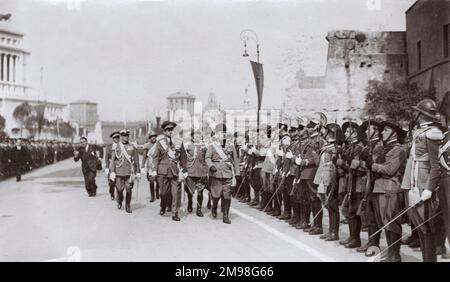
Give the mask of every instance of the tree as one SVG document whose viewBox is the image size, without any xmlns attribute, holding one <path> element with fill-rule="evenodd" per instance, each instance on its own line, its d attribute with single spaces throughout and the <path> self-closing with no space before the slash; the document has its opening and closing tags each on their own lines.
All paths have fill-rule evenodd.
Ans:
<svg viewBox="0 0 450 282">
<path fill-rule="evenodd" d="M 23 103 L 16 107 L 13 113 L 13 116 L 15 120 L 21 124 L 21 128 L 25 127 L 27 129 L 31 131 L 32 127 L 30 124 L 29 117 L 32 115 L 33 109 L 27 102 L 23 102 Z"/>
<path fill-rule="evenodd" d="M 35 122 L 37 123 L 37 132 L 40 134 L 46 121 L 45 116 L 44 118 L 46 105 L 45 103 L 41 103 L 33 107 L 34 111 L 36 114 L 36 118 Z"/>
<path fill-rule="evenodd" d="M 406 81 L 398 82 L 391 84 L 376 80 L 371 80 L 368 85 L 366 97 L 366 102 L 365 109 L 366 113 L 372 116 L 378 115 L 384 113 L 388 118 L 396 121 L 413 120 L 415 116 L 414 110 L 410 107 L 417 104 L 421 100 L 425 98 L 430 98 L 435 99 L 436 95 L 436 91 L 434 89 L 430 91 L 421 89 L 416 83 L 408 84 Z"/>
</svg>

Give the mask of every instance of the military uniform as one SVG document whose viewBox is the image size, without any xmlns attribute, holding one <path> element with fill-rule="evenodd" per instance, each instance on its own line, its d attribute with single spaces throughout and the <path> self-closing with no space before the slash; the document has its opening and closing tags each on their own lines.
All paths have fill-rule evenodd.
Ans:
<svg viewBox="0 0 450 282">
<path fill-rule="evenodd" d="M 300 181 L 299 185 L 301 190 L 302 205 L 304 206 L 302 219 L 303 223 L 301 227 L 306 232 L 310 232 L 311 235 L 323 234 L 322 225 L 321 202 L 317 194 L 317 186 L 314 182 L 315 177 L 320 160 L 318 139 L 316 140 L 318 133 L 312 127 L 308 132 L 310 138 L 305 142 L 301 153 L 296 161 L 300 167 L 301 171 L 300 176 Z M 315 217 L 312 228 L 310 228 L 310 213 Z"/>
<path fill-rule="evenodd" d="M 160 213 L 162 216 L 165 212 L 167 207 L 171 207 L 172 215 L 172 219 L 179 222 L 178 212 L 181 205 L 181 186 L 179 180 L 179 161 L 180 153 L 178 149 L 176 149 L 169 136 L 163 136 L 158 140 L 154 146 L 156 146 L 152 156 L 153 163 L 151 167 L 155 170 L 151 173 L 153 178 L 157 175 L 158 184 L 160 188 L 161 198 L 161 209 Z M 175 127 L 175 124 L 170 122 L 164 122 L 162 125 L 163 130 L 167 130 Z"/>
<path fill-rule="evenodd" d="M 118 208 L 121 209 L 123 200 L 123 191 L 126 191 L 125 201 L 126 203 L 126 212 L 131 213 L 131 206 L 132 190 L 135 179 L 140 177 L 139 166 L 139 158 L 138 153 L 135 147 L 127 141 L 122 140 L 116 145 L 116 148 L 112 152 L 110 167 L 110 178 L 115 180 L 115 184 L 117 191 L 117 198 Z M 121 131 L 120 134 L 123 137 L 129 136 L 129 131 Z"/>
<path fill-rule="evenodd" d="M 375 163 L 371 165 L 372 172 L 378 175 L 374 183 L 374 188 L 373 193 L 377 199 L 377 203 L 374 207 L 375 211 L 375 218 L 377 222 L 378 228 L 384 227 L 387 242 L 389 247 L 388 251 L 387 260 L 392 262 L 401 260 L 400 253 L 400 248 L 401 244 L 400 240 L 402 232 L 401 222 L 399 218 L 387 225 L 385 225 L 399 214 L 401 205 L 400 203 L 402 190 L 400 188 L 400 180 L 404 170 L 404 164 L 406 160 L 406 152 L 404 146 L 398 143 L 398 140 L 386 140 L 384 150 L 384 163 Z M 390 126 L 383 122 L 384 126 Z"/>
<path fill-rule="evenodd" d="M 412 146 L 402 183 L 402 188 L 409 191 L 406 198 L 408 206 L 414 206 L 409 212 L 409 216 L 414 226 L 421 226 L 418 228 L 423 258 L 424 261 L 436 261 L 436 253 L 434 240 L 435 228 L 433 221 L 427 221 L 435 212 L 435 206 L 434 199 L 421 202 L 421 198 L 424 191 L 431 194 L 439 184 L 440 178 L 440 170 L 438 156 L 439 146 L 443 136 L 441 131 L 431 123 L 423 123 L 413 134 Z"/>
<path fill-rule="evenodd" d="M 239 165 L 236 152 L 233 144 L 227 145 L 224 140 L 214 140 L 212 144 L 209 145 L 206 152 L 205 159 L 209 172 L 211 195 L 212 193 L 213 202 L 212 211 L 213 217 L 217 217 L 217 207 L 219 199 L 222 198 L 223 216 L 223 222 L 228 224 L 232 222 L 229 219 L 229 213 L 231 202 L 231 187 L 235 173 L 239 169 Z M 222 124 L 216 125 L 215 133 L 222 131 L 226 132 L 226 127 Z"/>
<path fill-rule="evenodd" d="M 115 200 L 115 195 L 116 185 L 115 181 L 110 178 L 110 174 L 111 172 L 110 170 L 111 160 L 113 152 L 115 152 L 117 145 L 118 140 L 116 138 L 120 138 L 120 132 L 116 131 L 112 133 L 111 132 L 110 138 L 114 139 L 112 144 L 108 144 L 105 149 L 105 171 L 107 175 L 109 190 L 111 200 Z M 114 140 L 115 138 L 117 142 Z"/>
<path fill-rule="evenodd" d="M 203 145 L 197 144 L 190 142 L 183 144 L 181 150 L 180 163 L 183 170 L 183 173 L 187 173 L 186 184 L 187 184 L 185 188 L 187 192 L 188 196 L 188 212 L 192 212 L 193 199 L 193 195 L 196 190 L 197 192 L 197 216 L 202 217 L 203 215 L 201 210 L 203 201 L 203 191 L 205 187 L 207 180 L 207 168 L 205 158 L 207 148 Z"/>
<path fill-rule="evenodd" d="M 157 182 L 155 178 L 150 176 L 150 174 L 153 170 L 152 165 L 152 156 L 156 147 L 155 145 L 156 143 L 156 139 L 154 144 L 151 140 L 150 142 L 146 144 L 143 154 L 142 169 L 142 174 L 146 173 L 146 168 L 148 172 L 146 175 L 149 183 L 150 195 L 150 202 L 154 202 L 155 198 L 159 200 L 159 187 Z M 151 134 L 148 139 L 156 138 L 157 134 Z"/>
</svg>

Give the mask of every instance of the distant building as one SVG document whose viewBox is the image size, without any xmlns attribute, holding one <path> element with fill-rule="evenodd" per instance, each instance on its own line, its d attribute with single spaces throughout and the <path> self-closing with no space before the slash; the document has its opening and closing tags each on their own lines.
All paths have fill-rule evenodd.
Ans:
<svg viewBox="0 0 450 282">
<path fill-rule="evenodd" d="M 31 133 L 23 129 L 24 125 L 19 124 L 15 119 L 13 115 L 15 109 L 21 104 L 26 103 L 32 106 L 41 105 L 45 105 L 44 112 L 44 116 L 48 121 L 63 120 L 68 120 L 67 104 L 52 98 L 48 98 L 44 95 L 42 90 L 36 90 L 27 84 L 28 59 L 31 53 L 23 48 L 24 34 L 14 29 L 14 16 L 12 16 L 10 22 L 0 22 L 0 115 L 4 117 L 6 122 L 4 131 L 10 136 L 15 137 L 31 137 Z"/>
<path fill-rule="evenodd" d="M 347 115 L 356 117 L 360 115 L 365 105 L 366 89 L 370 80 L 378 80 L 390 83 L 406 79 L 407 71 L 406 32 L 366 32 L 351 30 L 337 30 L 328 32 L 326 39 L 329 43 L 326 70 L 325 76 L 316 77 L 306 76 L 302 71 L 297 76 L 295 84 L 286 90 L 286 98 L 284 102 L 286 114 L 291 117 L 310 116 L 319 111 L 326 113 L 331 117 L 341 119 Z"/>
<path fill-rule="evenodd" d="M 408 56 L 408 80 L 411 82 L 416 82 L 425 89 L 435 88 L 439 101 L 445 92 L 450 91 L 450 1 L 434 0 L 418 0 L 406 12 L 406 32 Z"/>
<path fill-rule="evenodd" d="M 81 100 L 79 101 L 73 102 L 69 104 L 69 120 L 79 125 L 80 130 L 79 133 L 81 135 L 85 135 L 89 132 L 94 131 L 98 122 L 99 122 L 99 118 L 97 108 L 97 103 L 92 102 L 85 100 Z"/>
<path fill-rule="evenodd" d="M 167 97 L 167 119 L 173 121 L 178 121 L 175 119 L 181 119 L 185 116 L 190 116 L 190 117 L 194 115 L 194 106 L 196 98 L 195 96 L 190 94 L 186 92 L 177 92 L 172 94 Z"/>
</svg>

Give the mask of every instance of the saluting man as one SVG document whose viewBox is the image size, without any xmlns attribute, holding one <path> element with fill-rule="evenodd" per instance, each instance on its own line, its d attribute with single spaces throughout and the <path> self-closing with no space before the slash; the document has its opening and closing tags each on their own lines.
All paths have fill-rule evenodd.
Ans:
<svg viewBox="0 0 450 282">
<path fill-rule="evenodd" d="M 160 188 L 161 196 L 161 206 L 160 215 L 164 215 L 166 211 L 166 208 L 171 208 L 172 214 L 172 220 L 176 221 L 180 221 L 178 214 L 179 209 L 181 205 L 181 186 L 179 180 L 180 172 L 178 163 L 180 155 L 179 150 L 176 149 L 172 141 L 173 132 L 176 125 L 174 122 L 166 121 L 162 123 L 162 127 L 164 136 L 156 142 L 155 149 L 152 156 L 153 161 L 151 177 L 157 177 L 158 184 Z"/>
<path fill-rule="evenodd" d="M 139 157 L 136 149 L 133 145 L 129 143 L 129 138 L 130 132 L 127 130 L 120 130 L 121 141 L 116 146 L 116 147 L 112 154 L 110 168 L 110 178 L 115 181 L 117 190 L 118 198 L 117 196 L 118 209 L 122 209 L 123 195 L 123 191 L 126 191 L 126 213 L 132 213 L 131 208 L 132 189 L 136 178 L 140 180 L 139 165 Z"/>
<path fill-rule="evenodd" d="M 110 161 L 112 156 L 113 150 L 114 152 L 120 140 L 120 132 L 118 131 L 114 131 L 116 132 L 111 133 L 110 137 L 111 139 L 112 137 L 113 143 L 106 146 L 105 151 L 105 175 L 106 173 L 108 179 L 109 191 L 111 199 L 112 200 L 116 199 L 115 198 L 115 181 L 111 180 L 110 175 Z"/>
<path fill-rule="evenodd" d="M 81 136 L 80 140 L 81 144 L 80 148 L 74 151 L 74 161 L 76 162 L 81 159 L 82 163 L 82 172 L 84 176 L 85 186 L 88 193 L 89 197 L 93 197 L 96 196 L 97 184 L 96 186 L 95 179 L 97 171 L 97 160 L 98 160 L 96 151 L 94 147 L 87 143 L 87 138 Z"/>
<path fill-rule="evenodd" d="M 211 193 L 213 198 L 212 215 L 215 219 L 217 216 L 217 208 L 219 199 L 222 198 L 223 216 L 223 222 L 230 225 L 229 213 L 231 201 L 231 187 L 235 173 L 239 168 L 239 162 L 235 148 L 232 144 L 226 144 L 226 128 L 225 124 L 218 124 L 214 131 L 215 139 L 212 144 L 208 146 L 205 157 L 209 172 Z"/>
</svg>

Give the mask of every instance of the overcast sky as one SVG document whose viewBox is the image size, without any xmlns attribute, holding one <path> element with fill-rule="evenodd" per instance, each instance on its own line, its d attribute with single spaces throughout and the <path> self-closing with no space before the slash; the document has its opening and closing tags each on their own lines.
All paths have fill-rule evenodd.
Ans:
<svg viewBox="0 0 450 282">
<path fill-rule="evenodd" d="M 247 59 L 242 57 L 243 45 L 239 36 L 242 29 L 252 29 L 258 34 L 261 47 L 261 59 L 265 69 L 265 83 L 263 107 L 281 107 L 284 89 L 292 85 L 296 71 L 301 67 L 310 75 L 323 75 L 325 70 L 327 47 L 326 35 L 328 30 L 341 29 L 353 29 L 365 31 L 376 31 L 381 30 L 396 31 L 405 29 L 405 11 L 415 0 L 381 0 L 381 9 L 368 9 L 367 0 L 313 0 L 279 1 L 193 1 L 81 0 L 81 10 L 68 10 L 67 0 L 0 0 L 0 12 L 13 12 L 13 23 L 25 33 L 25 44 L 31 55 L 29 63 L 29 83 L 39 89 L 40 79 L 40 67 L 44 68 L 44 85 L 47 95 L 70 101 L 87 99 L 98 103 L 101 120 L 135 120 L 152 118 L 159 111 L 164 117 L 165 97 L 177 91 L 187 91 L 206 103 L 209 92 L 214 92 L 223 108 L 241 108 L 245 89 L 249 86 L 249 98 L 255 103 L 256 97 L 253 76 Z M 249 52 L 255 60 L 255 44 L 249 41 Z"/>
</svg>

